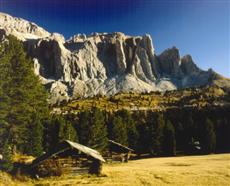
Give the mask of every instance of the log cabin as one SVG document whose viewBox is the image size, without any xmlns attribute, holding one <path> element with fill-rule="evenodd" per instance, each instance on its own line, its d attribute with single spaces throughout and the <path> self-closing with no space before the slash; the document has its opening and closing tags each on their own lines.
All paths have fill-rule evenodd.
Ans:
<svg viewBox="0 0 230 186">
<path fill-rule="evenodd" d="M 109 151 L 106 156 L 106 160 L 110 162 L 114 162 L 118 161 L 123 162 L 128 162 L 128 161 L 130 158 L 131 153 L 135 151 L 134 150 L 126 146 L 112 140 L 108 140 L 109 144 Z"/>
<path fill-rule="evenodd" d="M 67 140 L 65 140 L 56 147 L 52 152 L 46 153 L 39 157 L 34 160 L 30 166 L 30 171 L 34 176 L 38 177 L 55 176 L 59 176 L 63 174 L 70 174 L 75 175 L 87 173 L 100 175 L 102 167 L 102 163 L 106 161 L 104 159 L 99 152 L 95 150 L 85 146 L 78 143 Z"/>
</svg>

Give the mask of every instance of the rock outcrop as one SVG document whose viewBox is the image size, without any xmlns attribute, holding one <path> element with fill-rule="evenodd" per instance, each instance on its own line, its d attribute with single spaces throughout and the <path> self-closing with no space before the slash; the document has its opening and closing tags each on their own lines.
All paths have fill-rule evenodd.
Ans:
<svg viewBox="0 0 230 186">
<path fill-rule="evenodd" d="M 158 56 L 155 54 L 152 40 L 150 35 L 138 36 L 127 36 L 122 33 L 94 33 L 90 35 L 78 34 L 67 40 L 61 35 L 56 33 L 51 34 L 35 24 L 19 18 L 12 17 L 6 14 L 0 13 L 0 39 L 7 35 L 12 34 L 24 42 L 25 48 L 28 54 L 34 61 L 35 73 L 40 76 L 42 81 L 50 91 L 50 102 L 53 104 L 72 98 L 93 96 L 98 94 L 107 95 L 111 95 L 120 92 L 138 92 L 161 91 L 171 90 L 193 86 L 205 85 L 210 83 L 210 79 L 213 75 L 214 71 L 204 71 L 198 68 L 193 61 L 191 56 L 187 55 L 181 58 L 178 49 L 175 47 L 166 50 Z"/>
<path fill-rule="evenodd" d="M 6 32 L 7 34 L 11 34 L 22 40 L 31 39 L 35 39 L 39 38 L 46 37 L 50 36 L 50 33 L 45 30 L 34 23 L 27 21 L 21 18 L 13 17 L 9 15 L 4 13 L 0 13 L 0 28 L 3 28 Z"/>
</svg>

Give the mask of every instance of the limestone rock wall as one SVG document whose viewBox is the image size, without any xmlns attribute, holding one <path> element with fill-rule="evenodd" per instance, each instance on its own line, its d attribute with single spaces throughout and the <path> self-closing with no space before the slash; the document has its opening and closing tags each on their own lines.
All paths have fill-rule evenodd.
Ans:
<svg viewBox="0 0 230 186">
<path fill-rule="evenodd" d="M 94 33 L 90 35 L 80 34 L 74 36 L 67 40 L 60 34 L 56 33 L 51 34 L 35 24 L 19 18 L 15 18 L 6 14 L 0 13 L 0 39 L 3 40 L 6 35 L 12 34 L 24 42 L 26 52 L 33 59 L 34 63 L 35 72 L 50 91 L 50 101 L 52 104 L 73 98 L 93 96 L 98 94 L 107 95 L 111 95 L 120 92 L 138 92 L 161 91 L 171 90 L 193 86 L 198 86 L 208 84 L 213 72 L 209 71 L 203 71 L 197 67 L 190 55 L 187 55 L 181 58 L 179 51 L 175 46 L 166 50 L 160 55 L 155 55 L 152 39 L 150 35 L 138 36 L 128 36 L 120 32 L 110 33 Z"/>
</svg>

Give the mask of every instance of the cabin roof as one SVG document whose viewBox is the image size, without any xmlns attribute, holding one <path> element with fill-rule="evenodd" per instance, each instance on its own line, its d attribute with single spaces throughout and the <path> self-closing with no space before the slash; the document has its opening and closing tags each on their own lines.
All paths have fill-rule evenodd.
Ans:
<svg viewBox="0 0 230 186">
<path fill-rule="evenodd" d="M 37 158 L 33 161 L 31 166 L 33 167 L 39 164 L 45 160 L 50 158 L 63 152 L 72 148 L 82 152 L 85 154 L 103 162 L 105 162 L 104 158 L 103 158 L 99 152 L 95 150 L 85 146 L 78 143 L 67 140 L 64 141 L 58 145 L 58 148 L 52 152 L 48 153 L 46 153 Z"/>
<path fill-rule="evenodd" d="M 104 158 L 103 158 L 99 152 L 95 150 L 85 146 L 78 143 L 67 140 L 65 142 L 69 144 L 71 147 L 76 149 L 90 156 L 103 162 L 105 162 Z"/>
<path fill-rule="evenodd" d="M 134 151 L 134 150 L 130 148 L 119 143 L 112 140 L 107 140 L 112 144 L 118 146 L 123 149 L 130 151 Z"/>
</svg>

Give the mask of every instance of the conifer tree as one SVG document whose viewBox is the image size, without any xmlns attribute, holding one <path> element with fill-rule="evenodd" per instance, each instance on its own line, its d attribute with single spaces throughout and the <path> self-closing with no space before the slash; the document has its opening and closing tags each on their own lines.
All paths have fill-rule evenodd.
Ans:
<svg viewBox="0 0 230 186">
<path fill-rule="evenodd" d="M 193 133 L 194 129 L 194 122 L 193 118 L 191 114 L 189 114 L 184 116 L 188 117 L 186 118 L 188 119 L 184 121 L 186 121 L 185 125 L 184 129 L 185 128 L 184 143 L 184 148 L 186 149 L 189 143 L 191 143 L 191 139 L 192 140 L 194 136 L 194 131 Z"/>
<path fill-rule="evenodd" d="M 185 135 L 183 126 L 181 122 L 178 122 L 176 125 L 175 130 L 176 136 L 175 134 L 176 138 L 176 145 L 179 150 L 184 150 L 184 145 L 185 147 L 184 142 L 184 137 L 185 139 L 184 135 Z"/>
<path fill-rule="evenodd" d="M 93 148 L 101 152 L 105 151 L 107 148 L 108 147 L 107 128 L 105 124 L 105 122 L 104 113 L 98 109 L 96 108 L 95 107 L 92 111 L 91 116 L 91 124 L 89 132 L 90 134 L 89 139 L 89 143 L 88 145 Z"/>
<path fill-rule="evenodd" d="M 79 142 L 84 145 L 88 146 L 102 152 L 106 150 L 108 145 L 108 140 L 107 135 L 108 137 L 107 127 L 105 121 L 105 115 L 102 111 L 97 108 L 94 108 L 90 111 L 86 111 L 82 112 L 79 116 L 78 132 L 79 138 Z"/>
<path fill-rule="evenodd" d="M 121 110 L 116 113 L 116 115 L 120 116 L 122 118 L 123 122 L 126 127 L 128 138 L 128 143 L 129 147 L 133 148 L 137 148 L 136 147 L 138 143 L 138 140 L 139 136 L 136 126 L 136 124 L 132 117 L 132 116 L 128 110 Z"/>
<path fill-rule="evenodd" d="M 79 114 L 79 125 L 78 123 L 77 128 L 79 130 L 77 130 L 79 138 L 79 142 L 84 145 L 88 145 L 89 143 L 90 135 L 89 131 L 90 131 L 91 124 L 90 126 L 90 118 L 91 116 L 89 111 L 84 111 Z"/>
<path fill-rule="evenodd" d="M 149 144 L 151 144 L 150 139 L 150 134 L 148 125 L 145 123 L 140 123 L 142 124 L 138 124 L 137 127 L 138 132 L 139 136 L 137 145 L 135 149 L 139 154 L 144 153 L 149 153 L 149 149 L 151 145 Z"/>
<path fill-rule="evenodd" d="M 167 120 L 167 121 L 164 128 L 164 133 L 162 147 L 163 153 L 166 155 L 173 155 L 173 157 L 176 153 L 176 148 L 175 131 L 174 126 L 172 124 L 170 120 Z"/>
<path fill-rule="evenodd" d="M 217 150 L 218 148 L 219 152 L 230 152 L 230 140 L 227 139 L 229 139 L 230 129 L 230 121 L 229 121 L 225 118 L 221 118 L 218 122 L 218 124 L 216 134 L 216 148 Z"/>
<path fill-rule="evenodd" d="M 1 44 L 0 45 L 0 139 L 6 139 L 4 140 L 0 140 L 0 148 L 3 151 L 4 148 L 6 143 L 5 142 L 9 143 L 7 139 L 9 138 L 9 134 L 10 126 L 8 122 L 7 116 L 10 110 L 9 103 L 10 105 L 10 100 L 8 94 L 6 93 L 6 89 L 8 89 L 8 86 L 10 81 L 10 77 L 8 72 L 10 68 L 8 61 L 9 61 L 9 55 L 6 55 L 5 49 L 5 45 Z"/>
<path fill-rule="evenodd" d="M 67 121 L 60 123 L 59 130 L 59 141 L 66 140 L 68 140 L 76 142 L 78 141 L 78 139 L 77 135 L 76 130 L 73 126 L 71 122 Z"/>
<path fill-rule="evenodd" d="M 38 120 L 42 120 L 48 114 L 47 94 L 40 82 L 39 78 L 34 74 L 32 64 L 33 64 L 32 60 L 28 59 L 23 49 L 22 43 L 12 36 L 7 37 L 8 41 L 1 43 L 2 49 L 0 55 L 0 98 L 1 102 L 0 121 L 1 128 L 0 135 L 7 136 L 8 144 L 14 146 L 13 149 L 22 152 L 26 152 L 25 145 L 28 141 L 27 135 L 25 135 L 30 129 L 30 123 L 32 122 L 33 114 L 38 112 L 40 117 Z"/>
<path fill-rule="evenodd" d="M 50 117 L 45 120 L 44 123 L 44 128 L 43 143 L 43 147 L 45 152 L 49 152 L 51 148 L 53 148 L 58 141 L 58 137 L 57 133 L 58 131 L 56 127 L 55 128 L 55 124 L 54 120 L 55 122 L 56 117 L 55 117 L 51 115 L 50 116 Z"/>
<path fill-rule="evenodd" d="M 202 148 L 205 153 L 210 153 L 215 151 L 216 145 L 216 136 L 214 128 L 213 123 L 209 118 L 206 118 L 206 120 L 204 124 L 201 138 L 202 140 Z"/>
<path fill-rule="evenodd" d="M 112 125 L 111 127 L 110 138 L 115 141 L 124 145 L 128 145 L 128 140 L 127 129 L 125 125 L 125 124 L 120 116 L 117 116 L 115 115 L 112 121 L 111 125 Z"/>
<path fill-rule="evenodd" d="M 53 149 L 54 148 L 56 148 L 59 143 L 65 140 L 69 140 L 71 141 L 78 142 L 78 136 L 75 128 L 74 128 L 72 123 L 64 118 L 63 116 L 59 115 L 53 115 L 50 119 L 45 122 L 44 133 L 44 148 L 47 152 Z"/>
<path fill-rule="evenodd" d="M 134 112 L 132 115 L 132 117 L 136 124 L 136 128 L 138 132 L 138 138 L 136 147 L 133 149 L 140 154 L 143 153 L 149 153 L 150 141 L 149 130 L 149 126 L 147 120 L 149 119 L 146 117 L 148 114 L 149 113 L 141 112 Z"/>
<path fill-rule="evenodd" d="M 149 128 L 150 144 L 150 152 L 155 155 L 160 155 L 162 150 L 162 145 L 163 131 L 165 123 L 163 116 L 163 114 L 159 113 L 157 113 L 155 117 L 154 114 L 150 114 Z"/>
<path fill-rule="evenodd" d="M 41 155 L 43 151 L 43 126 L 40 119 L 39 118 L 38 114 L 34 114 L 34 116 L 32 122 L 29 124 L 28 129 L 29 129 L 25 135 L 27 135 L 27 143 L 25 145 L 26 153 L 30 155 L 37 156 Z"/>
</svg>

